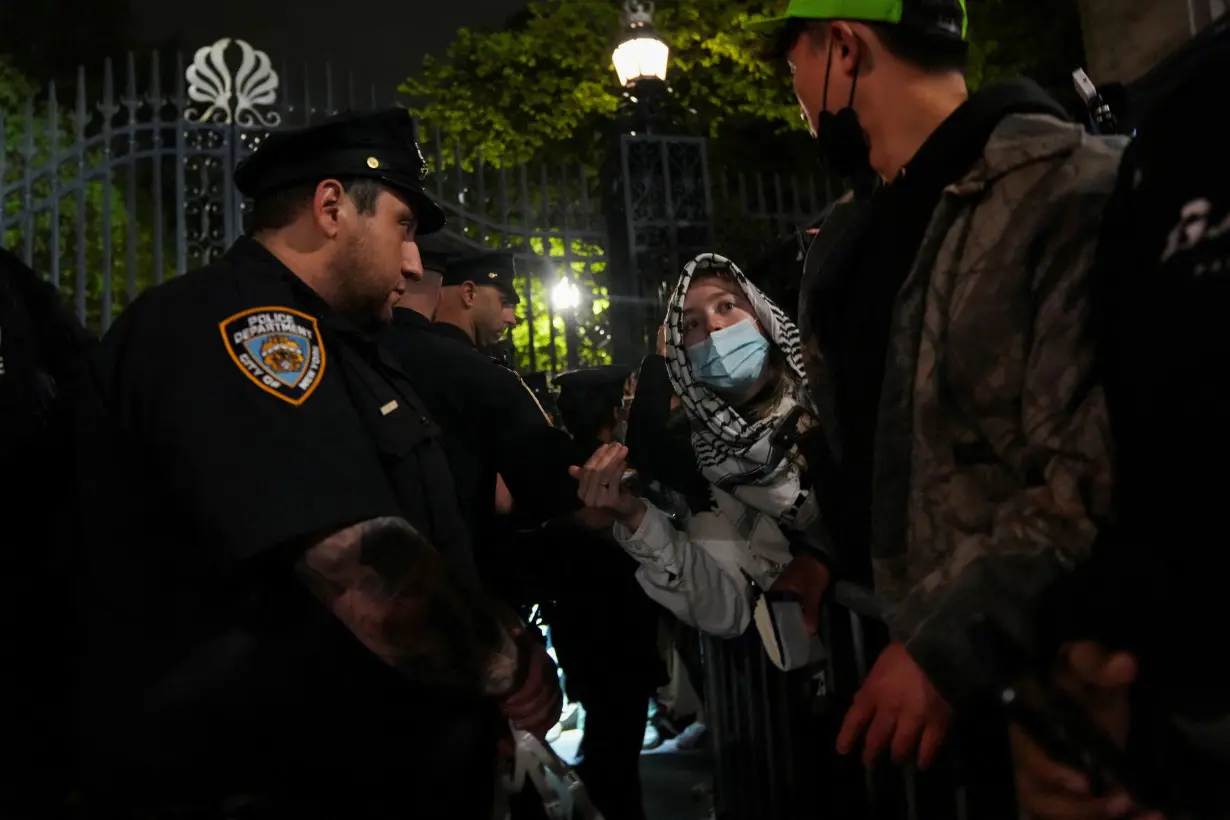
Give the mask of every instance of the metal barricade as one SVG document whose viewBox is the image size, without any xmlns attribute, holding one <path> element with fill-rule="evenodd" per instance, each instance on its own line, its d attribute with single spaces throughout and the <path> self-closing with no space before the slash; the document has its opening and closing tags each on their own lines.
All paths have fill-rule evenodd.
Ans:
<svg viewBox="0 0 1230 820">
<path fill-rule="evenodd" d="M 926 773 L 884 761 L 871 769 L 864 768 L 857 754 L 845 758 L 834 751 L 836 736 L 850 702 L 887 639 L 880 602 L 864 587 L 839 581 L 829 597 L 822 621 L 822 638 L 828 654 L 821 667 L 784 674 L 769 662 L 754 627 L 740 639 L 726 640 L 704 636 L 705 704 L 715 757 L 715 803 L 717 820 L 968 820 L 1016 819 L 1004 726 L 994 715 L 968 715 L 951 728 L 938 762 Z"/>
</svg>

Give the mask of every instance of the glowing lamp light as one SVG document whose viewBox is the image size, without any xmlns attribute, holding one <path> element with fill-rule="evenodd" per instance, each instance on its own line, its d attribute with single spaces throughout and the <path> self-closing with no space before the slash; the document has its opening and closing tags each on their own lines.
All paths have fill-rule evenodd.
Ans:
<svg viewBox="0 0 1230 820">
<path fill-rule="evenodd" d="M 647 35 L 625 40 L 614 50 L 613 58 L 616 71 L 621 85 L 626 87 L 637 80 L 649 78 L 665 81 L 670 50 L 665 42 L 653 35 Z"/>
<path fill-rule="evenodd" d="M 623 13 L 625 37 L 613 52 L 613 61 L 621 85 L 627 87 L 638 80 L 649 79 L 666 80 L 670 51 L 669 46 L 653 31 L 652 22 L 654 3 L 643 0 L 625 0 Z"/>
<path fill-rule="evenodd" d="M 561 279 L 552 290 L 552 305 L 558 310 L 574 310 L 580 305 L 580 292 L 576 285 L 567 279 Z"/>
</svg>

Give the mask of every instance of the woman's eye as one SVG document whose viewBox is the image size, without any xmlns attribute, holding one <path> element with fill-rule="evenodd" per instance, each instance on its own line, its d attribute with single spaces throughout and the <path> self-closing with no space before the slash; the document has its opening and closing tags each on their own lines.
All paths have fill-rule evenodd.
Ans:
<svg viewBox="0 0 1230 820">
<path fill-rule="evenodd" d="M 732 301 L 730 302 L 724 302 L 719 305 L 718 312 L 721 314 L 726 314 L 733 310 L 735 306 L 734 302 Z"/>
</svg>

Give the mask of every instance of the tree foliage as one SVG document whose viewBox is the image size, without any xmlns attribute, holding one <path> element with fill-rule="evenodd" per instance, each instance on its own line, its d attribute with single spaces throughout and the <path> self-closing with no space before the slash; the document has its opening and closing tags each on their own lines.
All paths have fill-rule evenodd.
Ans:
<svg viewBox="0 0 1230 820">
<path fill-rule="evenodd" d="M 1085 61 L 1079 7 L 1071 0 L 1034 0 L 1024 3 L 1007 0 L 968 0 L 972 40 L 970 54 L 970 83 L 972 87 L 1022 75 L 1031 77 L 1065 102 L 1075 99 L 1070 74 Z"/>
<path fill-rule="evenodd" d="M 481 154 L 512 165 L 542 155 L 544 149 L 572 142 L 582 156 L 601 140 L 604 127 L 616 116 L 619 94 L 611 56 L 620 30 L 619 5 L 609 0 L 534 0 L 515 23 L 499 31 L 460 30 L 442 58 L 426 57 L 420 70 L 401 86 L 428 125 L 439 128 L 447 142 L 459 144 L 465 157 Z M 771 12 L 773 3 L 742 0 L 678 0 L 658 5 L 654 25 L 672 46 L 670 80 L 677 103 L 691 113 L 691 119 L 711 137 L 751 121 L 768 121 L 784 128 L 799 119 L 782 72 L 756 59 L 757 37 L 744 26 L 748 20 Z"/>
</svg>

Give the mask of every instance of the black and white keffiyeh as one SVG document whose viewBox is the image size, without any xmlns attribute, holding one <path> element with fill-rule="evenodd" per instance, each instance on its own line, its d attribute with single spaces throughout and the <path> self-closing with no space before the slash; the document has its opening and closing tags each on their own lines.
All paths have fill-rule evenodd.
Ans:
<svg viewBox="0 0 1230 820">
<path fill-rule="evenodd" d="M 672 295 L 666 318 L 666 360 L 669 379 L 691 421 L 693 447 L 704 477 L 715 486 L 786 527 L 792 529 L 802 506 L 808 499 L 808 488 L 802 486 L 800 471 L 784 449 L 773 444 L 774 435 L 796 405 L 808 402 L 798 329 L 791 320 L 728 259 L 711 253 L 697 256 L 685 268 Z M 760 327 L 779 352 L 794 381 L 776 407 L 759 420 L 748 421 L 728 402 L 694 377 L 683 342 L 683 303 L 691 283 L 707 271 L 719 272 L 735 282 L 749 299 Z"/>
</svg>

